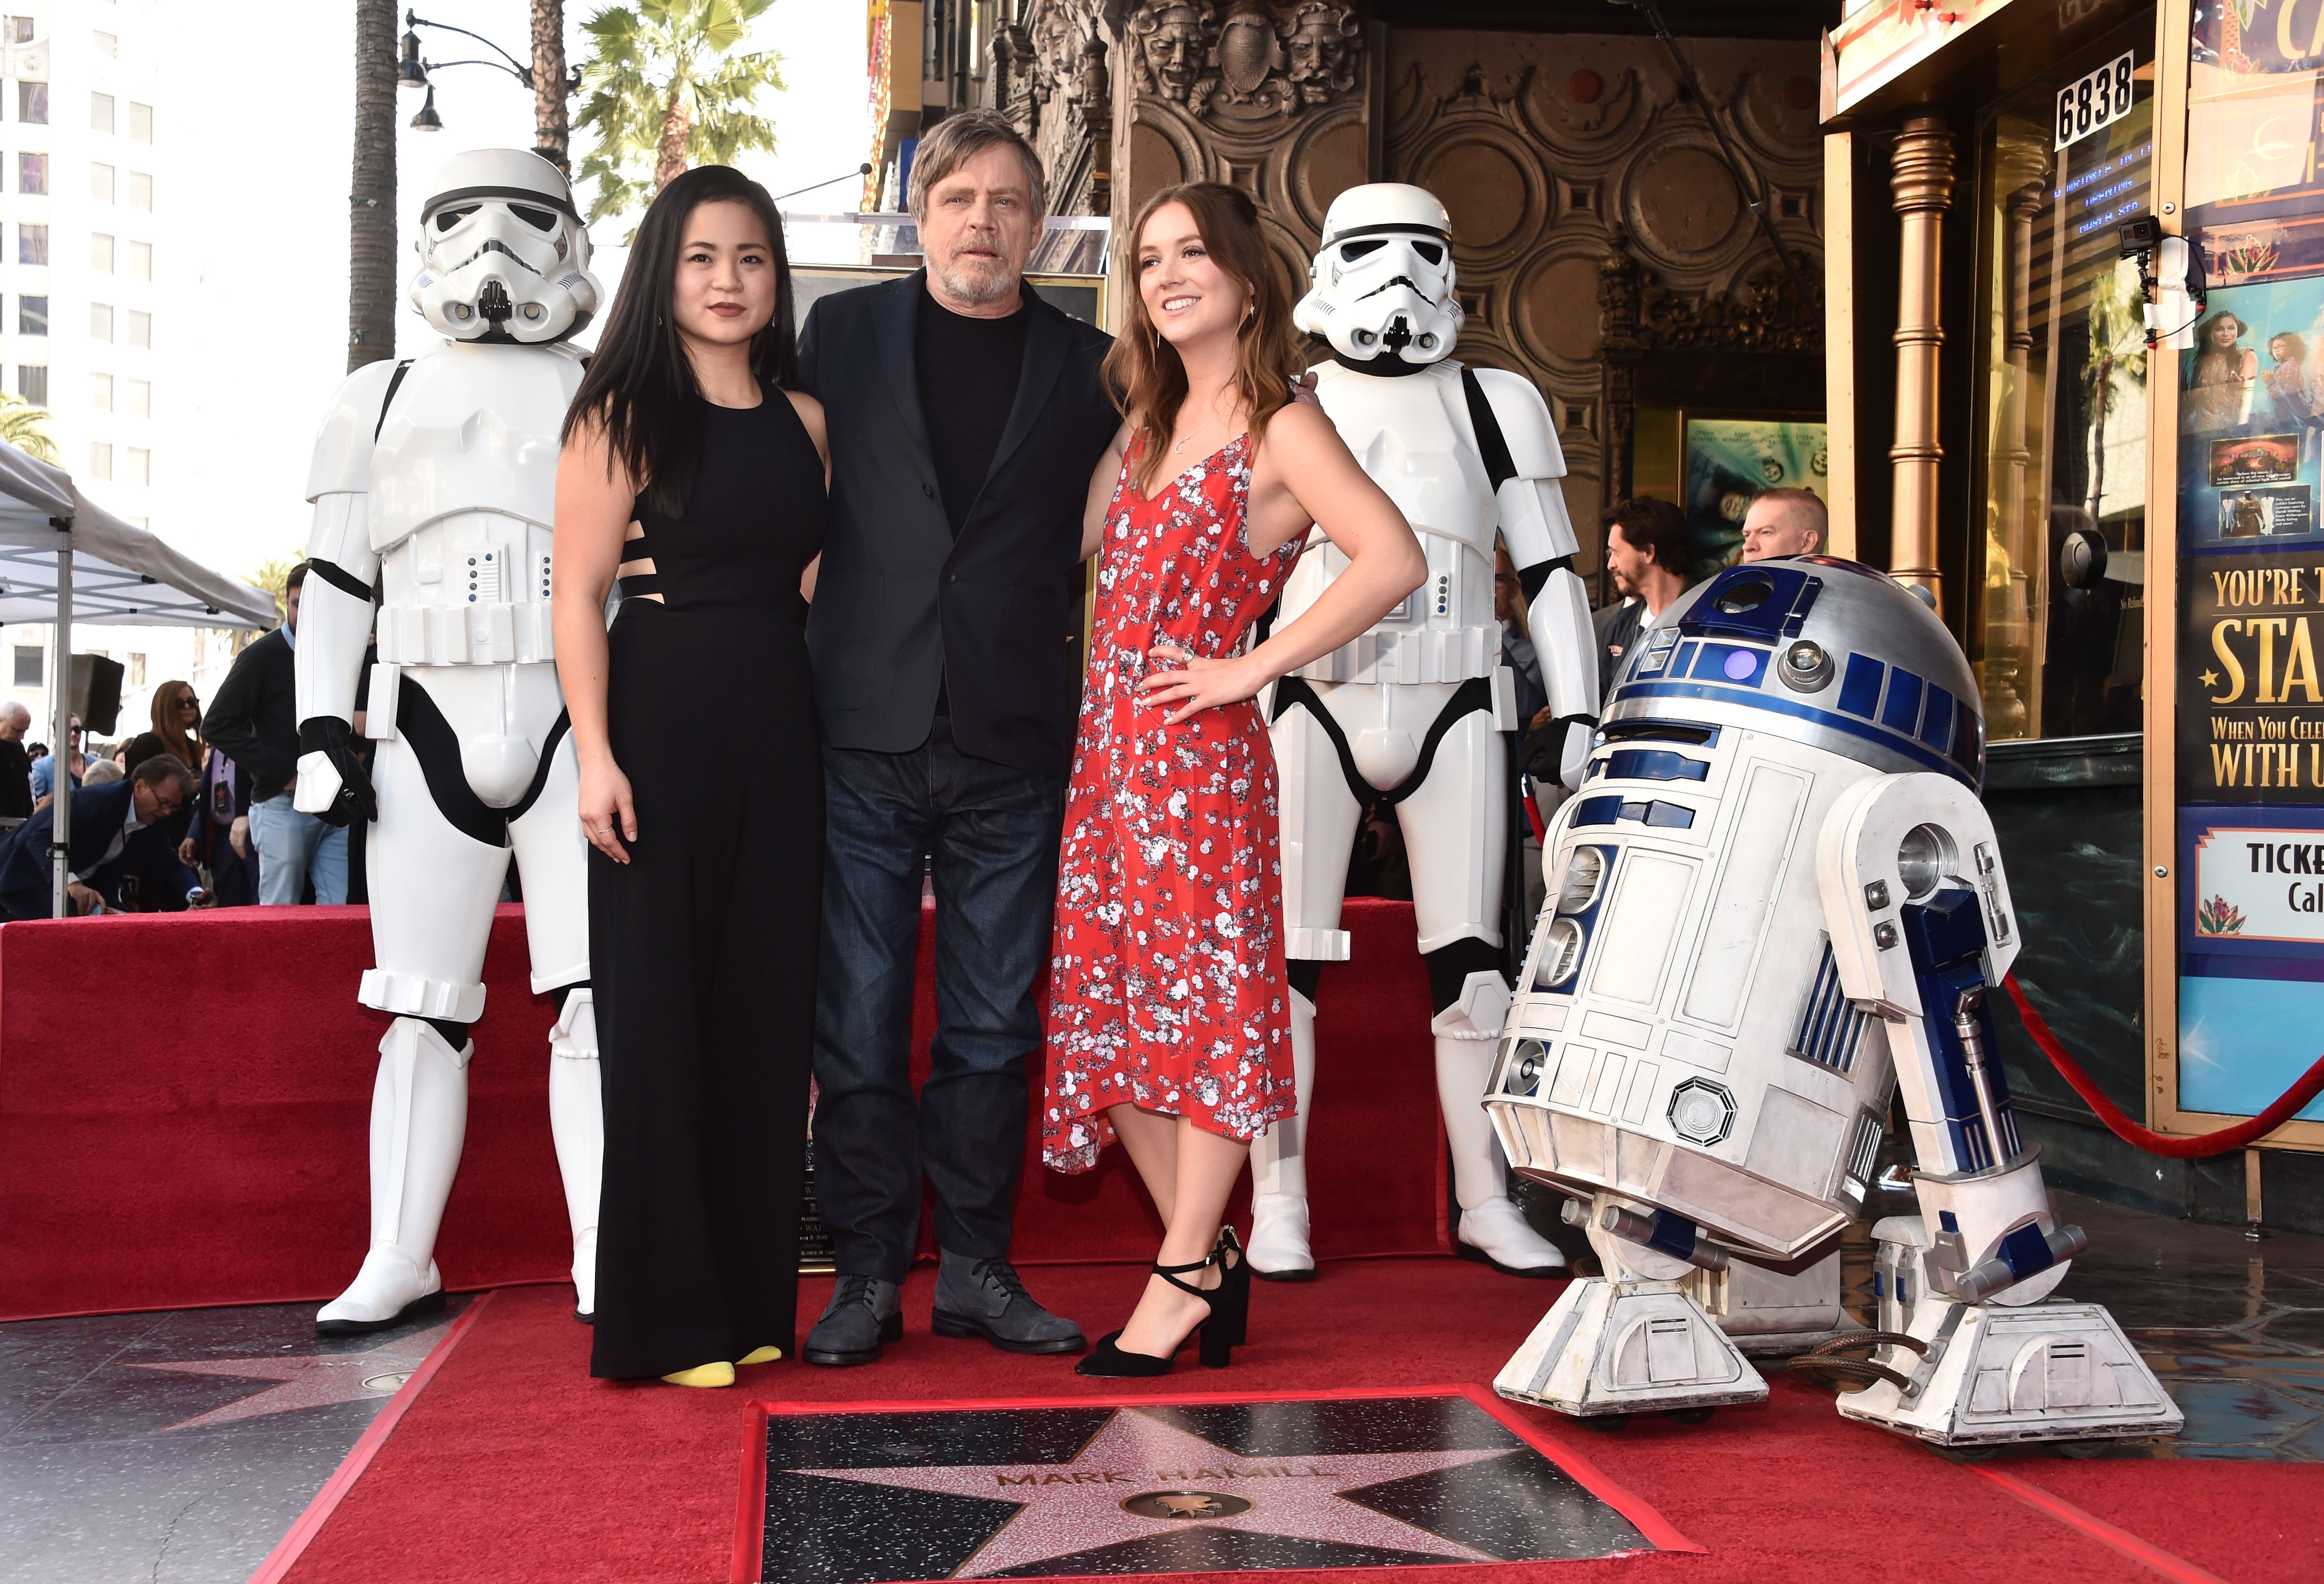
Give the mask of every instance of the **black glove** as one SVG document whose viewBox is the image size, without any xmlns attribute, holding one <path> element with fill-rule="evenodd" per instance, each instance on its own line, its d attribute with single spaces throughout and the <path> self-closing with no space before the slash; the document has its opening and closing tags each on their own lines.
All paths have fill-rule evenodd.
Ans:
<svg viewBox="0 0 2324 1584">
<path fill-rule="evenodd" d="M 335 717 L 316 717 L 301 723 L 298 741 L 300 754 L 325 752 L 342 781 L 330 806 L 316 815 L 324 823 L 334 827 L 345 827 L 359 817 L 367 823 L 377 820 L 378 809 L 375 792 L 366 769 L 353 747 L 353 731 L 349 723 Z"/>
<path fill-rule="evenodd" d="M 1542 786 L 1562 786 L 1563 763 L 1572 733 L 1578 732 L 1586 737 L 1595 730 L 1595 722 L 1586 715 L 1556 718 L 1525 734 L 1518 753 L 1518 769 Z"/>
</svg>

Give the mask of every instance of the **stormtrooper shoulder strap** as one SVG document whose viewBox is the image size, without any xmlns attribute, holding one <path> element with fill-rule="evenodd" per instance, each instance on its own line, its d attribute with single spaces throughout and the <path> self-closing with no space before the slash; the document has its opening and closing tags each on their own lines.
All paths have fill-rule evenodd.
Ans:
<svg viewBox="0 0 2324 1584">
<path fill-rule="evenodd" d="M 1474 371 L 1463 365 L 1460 375 L 1464 397 L 1491 489 L 1497 493 L 1502 485 L 1517 475 L 1517 469 L 1498 419 Z"/>
<path fill-rule="evenodd" d="M 391 410 L 393 399 L 413 363 L 412 359 L 406 358 L 398 361 L 385 390 L 374 431 L 374 442 L 383 430 L 385 419 Z M 1471 398 L 1472 411 L 1480 398 L 1480 394 L 1472 393 Z"/>
</svg>

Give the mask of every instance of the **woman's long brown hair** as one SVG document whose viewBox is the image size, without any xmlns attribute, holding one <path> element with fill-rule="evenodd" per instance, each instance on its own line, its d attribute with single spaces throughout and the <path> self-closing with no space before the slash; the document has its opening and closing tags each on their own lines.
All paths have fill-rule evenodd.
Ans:
<svg viewBox="0 0 2324 1584">
<path fill-rule="evenodd" d="M 176 717 L 175 702 L 180 695 L 195 695 L 189 682 L 170 680 L 155 690 L 150 709 L 152 730 L 161 741 L 167 751 L 198 771 L 206 755 L 206 746 L 198 729 L 189 732 Z"/>
<path fill-rule="evenodd" d="M 1119 408 L 1145 438 L 1133 476 L 1140 493 L 1148 492 L 1167 465 L 1167 442 L 1189 390 L 1185 368 L 1174 346 L 1159 336 L 1139 292 L 1139 262 L 1145 229 L 1159 209 L 1175 203 L 1187 208 L 1213 262 L 1249 290 L 1251 310 L 1239 329 L 1235 385 L 1255 447 L 1263 437 L 1268 420 L 1291 401 L 1291 386 L 1302 373 L 1290 323 L 1291 297 L 1277 258 L 1266 241 L 1252 198 L 1235 187 L 1205 182 L 1173 186 L 1154 195 L 1141 208 L 1128 235 L 1124 326 L 1104 360 L 1103 375 Z"/>
</svg>

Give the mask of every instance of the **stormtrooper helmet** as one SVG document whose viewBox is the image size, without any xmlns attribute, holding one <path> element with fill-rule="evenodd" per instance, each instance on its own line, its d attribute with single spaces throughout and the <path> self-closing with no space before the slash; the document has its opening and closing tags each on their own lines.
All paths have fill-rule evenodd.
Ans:
<svg viewBox="0 0 2324 1584">
<path fill-rule="evenodd" d="M 1376 373 L 1403 373 L 1435 363 L 1451 354 L 1465 318 L 1453 292 L 1455 272 L 1449 244 L 1449 217 L 1443 203 L 1424 189 L 1406 184 L 1376 182 L 1350 189 L 1334 199 L 1327 211 L 1322 246 L 1311 265 L 1312 288 L 1294 309 L 1296 327 L 1326 339 L 1342 363 Z"/>
<path fill-rule="evenodd" d="M 568 337 L 587 325 L 600 302 L 600 286 L 587 270 L 590 244 L 564 176 L 550 162 L 529 152 L 501 149 L 473 151 L 454 156 L 438 171 L 422 207 L 416 245 L 423 264 L 410 286 L 410 301 L 432 327 L 455 341 L 545 344 Z"/>
</svg>

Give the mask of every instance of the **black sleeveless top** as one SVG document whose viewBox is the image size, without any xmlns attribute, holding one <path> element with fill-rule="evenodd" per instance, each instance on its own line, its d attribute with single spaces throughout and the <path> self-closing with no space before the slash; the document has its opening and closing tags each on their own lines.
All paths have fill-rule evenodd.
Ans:
<svg viewBox="0 0 2324 1584">
<path fill-rule="evenodd" d="M 798 584 L 807 564 L 824 547 L 828 505 L 822 460 L 791 402 L 779 388 L 762 382 L 761 405 L 749 409 L 724 408 L 697 398 L 695 407 L 704 428 L 702 454 L 684 516 L 670 520 L 650 512 L 641 495 L 632 507 L 643 536 L 623 543 L 623 561 L 652 559 L 656 571 L 618 579 L 624 598 L 658 592 L 669 611 L 718 610 L 804 616 Z"/>
</svg>

